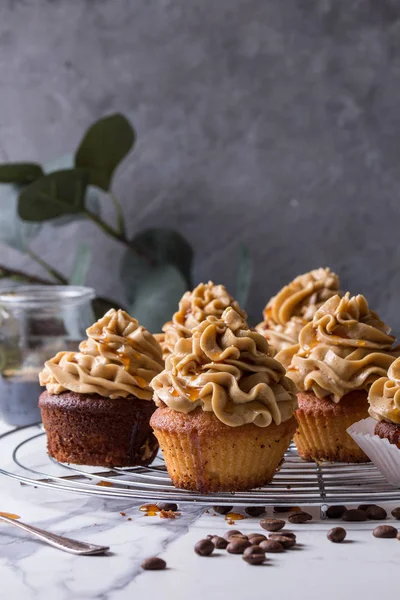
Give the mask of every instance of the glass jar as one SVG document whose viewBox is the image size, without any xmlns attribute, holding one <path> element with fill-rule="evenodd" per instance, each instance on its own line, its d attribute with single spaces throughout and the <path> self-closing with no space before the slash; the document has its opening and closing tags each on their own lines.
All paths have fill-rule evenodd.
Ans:
<svg viewBox="0 0 400 600">
<path fill-rule="evenodd" d="M 43 368 L 44 362 L 60 351 L 69 350 L 77 350 L 81 340 L 85 338 L 85 331 L 95 320 L 91 303 L 95 295 L 94 290 L 88 287 L 41 285 L 27 285 L 0 292 L 0 418 L 10 425 L 21 426 L 40 421 L 40 412 L 38 406 L 38 398 L 43 389 L 39 384 L 38 375 Z"/>
</svg>

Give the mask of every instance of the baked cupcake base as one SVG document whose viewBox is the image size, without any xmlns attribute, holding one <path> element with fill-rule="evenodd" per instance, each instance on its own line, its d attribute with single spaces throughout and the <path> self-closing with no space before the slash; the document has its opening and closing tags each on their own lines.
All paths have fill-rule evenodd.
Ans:
<svg viewBox="0 0 400 600">
<path fill-rule="evenodd" d="M 270 481 L 279 467 L 296 429 L 296 421 L 294 417 L 278 426 L 274 424 L 264 428 L 251 424 L 235 427 L 230 427 L 221 422 L 214 414 L 198 408 L 188 414 L 175 411 L 165 406 L 156 410 L 151 419 L 151 425 L 162 449 L 169 475 L 175 487 L 199 492 L 204 494 L 222 491 L 242 491 L 262 486 Z"/>
<path fill-rule="evenodd" d="M 390 422 L 382 421 L 377 423 L 375 427 L 374 434 L 377 435 L 382 439 L 386 439 L 392 444 L 396 446 L 400 449 L 400 426 Z"/>
<path fill-rule="evenodd" d="M 346 430 L 355 422 L 368 417 L 368 408 L 367 393 L 363 391 L 353 391 L 343 397 L 338 404 L 326 399 L 319 399 L 312 393 L 298 393 L 299 409 L 295 412 L 298 423 L 298 427 L 294 439 L 300 456 L 306 460 L 341 462 L 369 462 L 369 459 L 348 434 Z"/>
<path fill-rule="evenodd" d="M 158 444 L 149 424 L 150 418 L 156 407 L 152 401 L 142 400 L 133 396 L 115 399 L 105 398 L 97 394 L 85 395 L 67 391 L 54 396 L 46 391 L 41 394 L 39 401 L 43 423 L 47 436 L 47 446 L 49 455 L 62 462 L 93 466 L 128 467 L 151 464 L 157 453 Z"/>
</svg>

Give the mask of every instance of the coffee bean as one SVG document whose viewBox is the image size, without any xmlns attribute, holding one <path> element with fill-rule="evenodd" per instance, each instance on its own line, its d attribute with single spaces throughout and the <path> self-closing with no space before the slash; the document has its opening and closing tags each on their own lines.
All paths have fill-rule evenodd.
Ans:
<svg viewBox="0 0 400 600">
<path fill-rule="evenodd" d="M 243 555 L 242 559 L 246 562 L 251 565 L 262 565 L 265 561 L 265 555 L 263 554 L 250 554 L 248 555 Z"/>
<path fill-rule="evenodd" d="M 279 541 L 270 539 L 271 540 L 265 540 L 261 542 L 259 544 L 262 549 L 267 553 L 279 553 L 284 551 L 284 547 L 283 546 Z"/>
<path fill-rule="evenodd" d="M 157 505 L 160 510 L 170 511 L 168 510 L 175 512 L 179 509 L 178 508 L 177 504 L 173 503 L 161 503 L 157 504 Z"/>
<path fill-rule="evenodd" d="M 398 507 L 394 509 L 393 510 L 391 513 L 394 518 L 398 520 L 400 520 L 400 507 Z"/>
<path fill-rule="evenodd" d="M 293 547 L 296 543 L 296 540 L 291 537 L 287 537 L 287 536 L 277 534 L 273 534 L 269 536 L 269 540 L 276 541 L 280 543 L 282 545 L 284 549 L 288 549 Z"/>
<path fill-rule="evenodd" d="M 400 542 L 400 531 L 397 535 L 397 540 L 399 540 Z"/>
<path fill-rule="evenodd" d="M 271 535 L 283 536 L 284 537 L 288 537 L 293 539 L 296 540 L 297 536 L 293 532 L 285 531 L 287 530 L 282 530 L 278 532 L 270 535 L 269 538 L 271 538 Z"/>
<path fill-rule="evenodd" d="M 265 535 L 259 534 L 250 534 L 248 537 L 249 540 L 252 544 L 257 545 L 261 542 L 267 539 Z"/>
<path fill-rule="evenodd" d="M 210 556 L 213 552 L 215 548 L 213 543 L 212 541 L 207 539 L 203 539 L 196 543 L 194 549 L 197 554 L 201 556 Z"/>
<path fill-rule="evenodd" d="M 354 522 L 359 521 L 359 522 L 367 520 L 367 516 L 366 512 L 360 509 L 348 509 L 343 513 L 342 518 L 343 521 L 350 521 Z"/>
<path fill-rule="evenodd" d="M 229 542 L 233 540 L 237 540 L 248 541 L 248 537 L 246 535 L 242 534 L 240 535 L 236 535 L 230 536 L 229 540 L 227 541 Z"/>
<path fill-rule="evenodd" d="M 252 507 L 247 507 L 246 506 L 245 511 L 249 516 L 253 517 L 257 517 L 265 513 L 266 512 L 265 507 L 251 506 Z"/>
<path fill-rule="evenodd" d="M 288 520 L 290 523 L 297 524 L 302 524 L 312 520 L 312 516 L 304 511 L 302 511 L 289 515 Z"/>
<path fill-rule="evenodd" d="M 214 536 L 211 540 L 214 545 L 216 549 L 226 549 L 227 545 L 228 545 L 228 541 L 222 537 L 218 536 Z"/>
<path fill-rule="evenodd" d="M 276 519 L 264 519 L 260 521 L 260 526 L 264 529 L 268 531 L 272 531 L 273 532 L 278 531 L 284 527 L 285 526 L 285 522 L 284 520 Z"/>
<path fill-rule="evenodd" d="M 387 515 L 387 513 L 385 509 L 381 507 L 376 505 L 371 505 L 366 511 L 366 512 L 368 519 L 373 520 L 382 520 L 386 519 Z"/>
<path fill-rule="evenodd" d="M 396 528 L 389 525 L 381 525 L 376 527 L 373 531 L 373 536 L 379 538 L 396 538 L 398 534 L 398 530 Z"/>
<path fill-rule="evenodd" d="M 141 567 L 145 570 L 162 570 L 166 568 L 166 562 L 162 559 L 158 557 L 152 557 L 145 559 L 141 565 Z"/>
<path fill-rule="evenodd" d="M 329 506 L 326 512 L 326 517 L 330 519 L 339 519 L 341 518 L 343 514 L 347 509 L 345 506 L 341 505 L 337 505 L 333 506 Z"/>
<path fill-rule="evenodd" d="M 235 540 L 234 538 L 230 540 L 228 545 L 226 549 L 228 553 L 235 554 L 243 554 L 244 550 L 249 547 L 251 546 L 251 544 L 248 540 L 236 539 Z"/>
<path fill-rule="evenodd" d="M 230 537 L 234 535 L 240 535 L 241 537 L 242 533 L 240 531 L 236 530 L 228 530 L 228 531 L 224 533 L 223 537 L 227 540 L 229 541 Z"/>
<path fill-rule="evenodd" d="M 218 514 L 225 515 L 233 510 L 233 506 L 212 506 L 213 510 Z"/>
<path fill-rule="evenodd" d="M 264 550 L 258 545 L 251 545 L 245 549 L 243 554 L 245 555 L 254 554 L 265 554 Z"/>
<path fill-rule="evenodd" d="M 207 539 L 211 540 L 215 537 L 217 536 L 214 534 L 208 534 L 206 537 L 206 539 Z"/>
<path fill-rule="evenodd" d="M 328 532 L 327 537 L 331 542 L 338 543 L 342 542 L 345 538 L 347 534 L 346 530 L 344 528 L 340 527 L 335 527 Z"/>
<path fill-rule="evenodd" d="M 274 506 L 273 511 L 276 513 L 284 513 L 289 512 L 292 508 L 293 507 L 287 506 Z"/>
</svg>

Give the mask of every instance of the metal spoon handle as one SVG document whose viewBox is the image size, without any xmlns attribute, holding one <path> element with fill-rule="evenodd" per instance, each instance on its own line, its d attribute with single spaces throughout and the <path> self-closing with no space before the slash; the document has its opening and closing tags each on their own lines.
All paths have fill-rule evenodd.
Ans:
<svg viewBox="0 0 400 600">
<path fill-rule="evenodd" d="M 18 520 L 12 519 L 6 516 L 0 515 L 0 521 L 2 521 L 20 528 L 50 545 L 63 551 L 78 555 L 89 555 L 102 554 L 110 548 L 106 546 L 100 546 L 79 541 L 48 532 L 39 528 L 26 524 Z"/>
</svg>

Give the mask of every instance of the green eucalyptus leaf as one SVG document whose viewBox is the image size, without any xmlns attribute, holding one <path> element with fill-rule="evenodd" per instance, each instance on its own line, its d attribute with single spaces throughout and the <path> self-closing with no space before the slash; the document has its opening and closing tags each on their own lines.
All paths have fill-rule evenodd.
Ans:
<svg viewBox="0 0 400 600">
<path fill-rule="evenodd" d="M 18 214 L 18 197 L 20 190 L 19 186 L 13 185 L 0 185 L 0 243 L 3 243 L 18 251 L 25 252 L 34 238 L 37 236 L 42 226 L 42 223 L 32 223 L 23 221 Z"/>
<path fill-rule="evenodd" d="M 250 252 L 247 246 L 243 244 L 240 244 L 239 251 L 236 284 L 236 298 L 240 306 L 245 307 L 247 302 L 250 290 L 252 278 L 253 264 Z"/>
<path fill-rule="evenodd" d="M 0 183 L 4 183 L 27 184 L 33 182 L 44 175 L 41 165 L 34 163 L 6 163 L 4 164 L 0 164 Z"/>
<path fill-rule="evenodd" d="M 175 230 L 163 228 L 151 228 L 137 234 L 133 240 L 134 245 L 144 254 L 149 257 L 152 262 L 157 265 L 167 264 L 174 264 L 184 277 L 187 283 L 187 287 L 191 287 L 191 273 L 193 258 L 193 249 L 189 243 L 182 234 Z"/>
<path fill-rule="evenodd" d="M 23 189 L 19 197 L 18 210 L 20 217 L 27 221 L 45 221 L 68 214 L 78 214 L 84 212 L 85 208 L 85 194 L 88 183 L 88 176 L 85 170 L 81 169 L 70 169 L 57 171 L 41 178 Z"/>
<path fill-rule="evenodd" d="M 94 123 L 86 132 L 75 154 L 75 165 L 88 171 L 90 179 L 90 184 L 97 186 L 107 191 L 110 189 L 111 182 L 114 171 L 119 164 L 132 148 L 135 140 L 135 133 L 131 123 L 121 114 L 117 113 L 101 119 Z"/>
<path fill-rule="evenodd" d="M 71 274 L 69 280 L 69 285 L 83 286 L 85 283 L 87 275 L 91 262 L 92 254 L 92 250 L 88 245 L 84 244 L 80 244 L 77 248 Z"/>
<path fill-rule="evenodd" d="M 165 264 L 152 269 L 148 273 L 143 279 L 136 282 L 136 288 L 135 299 L 130 308 L 130 314 L 134 317 L 152 333 L 156 333 L 160 331 L 162 326 L 171 316 L 176 309 L 180 299 L 187 288 L 185 279 L 177 268 L 171 264 Z"/>
</svg>

